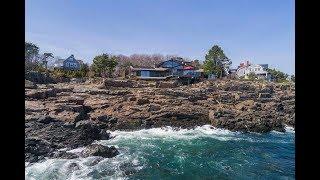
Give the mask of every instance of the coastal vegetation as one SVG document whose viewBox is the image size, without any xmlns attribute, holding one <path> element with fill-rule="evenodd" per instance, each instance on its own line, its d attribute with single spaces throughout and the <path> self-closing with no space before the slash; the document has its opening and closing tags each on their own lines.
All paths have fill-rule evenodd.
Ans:
<svg viewBox="0 0 320 180">
<path fill-rule="evenodd" d="M 258 76 L 254 73 L 252 72 L 248 74 L 248 79 L 251 80 L 257 80 L 258 78 Z"/>
<path fill-rule="evenodd" d="M 275 69 L 269 69 L 268 67 L 267 72 L 270 73 L 271 77 L 274 82 L 286 82 L 289 80 L 287 79 L 289 75 L 285 73 Z"/>
<path fill-rule="evenodd" d="M 149 68 L 153 68 L 158 64 L 170 58 L 178 58 L 178 55 L 146 54 L 133 54 L 129 56 L 123 55 L 122 54 L 116 55 L 105 53 L 95 56 L 91 65 L 84 63 L 80 65 L 80 69 L 76 70 L 69 70 L 65 69 L 48 67 L 49 62 L 55 60 L 53 53 L 46 52 L 42 54 L 39 53 L 40 49 L 36 44 L 29 42 L 25 42 L 25 74 L 32 71 L 35 72 L 44 73 L 50 76 L 58 78 L 87 78 L 102 77 L 115 78 L 120 77 L 127 78 L 130 73 L 130 67 Z M 186 58 L 181 58 L 188 62 L 196 69 L 203 69 L 206 76 L 213 74 L 219 79 L 228 75 L 230 70 L 231 61 L 220 46 L 214 45 L 207 53 L 203 62 L 197 59 L 193 60 Z M 280 83 L 282 82 L 295 81 L 294 75 L 291 76 L 278 70 L 268 68 L 267 71 L 270 75 L 272 81 Z M 258 77 L 252 72 L 245 80 L 254 81 L 264 81 Z M 232 76 L 228 78 L 235 79 Z M 237 78 L 244 80 L 240 77 Z"/>
<path fill-rule="evenodd" d="M 39 47 L 36 45 L 30 42 L 25 42 L 25 57 L 26 61 L 32 61 L 36 59 L 36 58 L 39 54 Z"/>
<path fill-rule="evenodd" d="M 295 82 L 295 75 L 291 75 L 291 81 L 294 82 Z"/>
<path fill-rule="evenodd" d="M 88 65 L 87 64 L 84 64 L 80 65 L 80 70 L 68 70 L 59 68 L 55 68 L 51 71 L 50 71 L 53 76 L 56 77 L 74 78 L 82 78 L 87 77 L 89 76 L 89 72 L 90 70 Z"/>
<path fill-rule="evenodd" d="M 115 56 L 112 56 L 108 54 L 97 55 L 93 60 L 92 69 L 94 72 L 96 76 L 108 77 L 112 77 L 112 75 L 115 70 L 115 68 L 117 65 L 118 64 L 117 59 Z"/>
<path fill-rule="evenodd" d="M 228 74 L 229 66 L 231 65 L 231 61 L 225 54 L 221 47 L 217 45 L 214 45 L 208 52 L 205 56 L 204 66 L 204 70 L 206 74 L 214 74 L 218 77 L 222 77 L 227 75 Z"/>
</svg>

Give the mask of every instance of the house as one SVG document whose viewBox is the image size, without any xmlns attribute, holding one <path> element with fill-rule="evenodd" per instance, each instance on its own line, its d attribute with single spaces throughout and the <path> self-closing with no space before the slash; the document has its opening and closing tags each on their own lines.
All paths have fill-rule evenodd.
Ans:
<svg viewBox="0 0 320 180">
<path fill-rule="evenodd" d="M 195 69 L 191 64 L 190 62 L 185 61 L 181 58 L 173 58 L 166 61 L 162 62 L 157 65 L 155 65 L 155 68 L 131 68 L 131 75 L 138 77 L 140 79 L 165 79 L 169 77 L 195 77 Z"/>
<path fill-rule="evenodd" d="M 135 76 L 139 78 L 140 79 L 166 79 L 169 75 L 169 70 L 166 68 L 136 68 L 130 67 L 132 77 L 133 76 Z"/>
<path fill-rule="evenodd" d="M 199 69 L 194 71 L 195 75 L 195 77 L 204 78 L 205 77 L 204 70 L 205 69 Z"/>
<path fill-rule="evenodd" d="M 81 60 L 77 60 L 73 57 L 75 56 L 73 55 L 69 56 L 68 58 L 64 59 L 59 59 L 54 63 L 53 67 L 55 68 L 59 68 L 69 70 L 79 70 L 81 66 L 82 64 L 83 66 L 83 61 Z"/>
<path fill-rule="evenodd" d="M 263 69 L 263 70 L 267 71 L 268 67 L 268 64 L 259 64 Z"/>
<path fill-rule="evenodd" d="M 245 79 L 248 78 L 248 74 L 253 73 L 257 75 L 259 79 L 268 79 L 270 78 L 267 71 L 265 70 L 269 67 L 268 66 L 267 64 L 260 65 L 256 64 L 252 64 L 248 61 L 244 64 L 245 63 L 241 63 L 236 72 L 237 77 L 244 77 Z"/>
<path fill-rule="evenodd" d="M 159 64 L 158 65 L 157 67 L 167 68 L 168 69 L 171 76 L 181 76 L 185 75 L 189 72 L 193 71 L 193 65 L 192 67 L 191 62 L 184 61 L 183 59 L 178 57 L 179 58 L 172 58 Z"/>
</svg>

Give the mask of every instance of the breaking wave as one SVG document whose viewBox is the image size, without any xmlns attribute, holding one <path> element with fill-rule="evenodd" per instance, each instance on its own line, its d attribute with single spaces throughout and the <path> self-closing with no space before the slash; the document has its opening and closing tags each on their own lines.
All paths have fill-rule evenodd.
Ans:
<svg viewBox="0 0 320 180">
<path fill-rule="evenodd" d="M 286 132 L 282 133 L 274 131 L 266 134 L 232 132 L 228 130 L 215 128 L 209 125 L 206 125 L 192 129 L 177 129 L 170 127 L 146 129 L 135 131 L 112 131 L 111 134 L 113 138 L 109 140 L 98 141 L 94 142 L 105 145 L 115 145 L 121 154 L 113 158 L 106 158 L 94 157 L 71 159 L 48 159 L 43 162 L 31 164 L 26 163 L 25 175 L 26 179 L 134 179 L 170 179 L 194 177 L 228 178 L 257 178 L 261 177 L 278 178 L 282 177 L 294 179 L 294 129 L 286 126 Z M 80 153 L 84 148 L 78 148 L 68 152 Z M 242 173 L 247 171 L 247 175 Z"/>
</svg>

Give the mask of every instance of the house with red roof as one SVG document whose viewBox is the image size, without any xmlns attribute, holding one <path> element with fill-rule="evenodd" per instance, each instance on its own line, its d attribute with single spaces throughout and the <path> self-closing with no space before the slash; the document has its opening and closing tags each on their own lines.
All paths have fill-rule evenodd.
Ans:
<svg viewBox="0 0 320 180">
<path fill-rule="evenodd" d="M 194 72 L 197 70 L 191 64 L 191 62 L 186 61 L 181 58 L 171 58 L 170 60 L 164 61 L 159 64 L 154 68 L 131 68 L 132 75 L 136 76 L 140 79 L 165 79 L 171 77 L 190 77 L 190 78 L 194 77 L 198 74 Z"/>
</svg>

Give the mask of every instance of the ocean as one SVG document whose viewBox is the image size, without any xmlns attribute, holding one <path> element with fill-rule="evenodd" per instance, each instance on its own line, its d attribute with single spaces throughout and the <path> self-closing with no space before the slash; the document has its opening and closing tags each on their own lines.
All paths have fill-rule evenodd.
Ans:
<svg viewBox="0 0 320 180">
<path fill-rule="evenodd" d="M 93 157 L 73 159 L 48 159 L 44 162 L 31 164 L 26 163 L 25 176 L 26 179 L 93 179 L 238 179 L 295 179 L 295 131 L 288 126 L 285 133 L 273 131 L 265 134 L 232 132 L 227 130 L 214 128 L 208 125 L 205 125 L 191 130 L 183 129 L 176 130 L 170 127 L 161 128 L 145 129 L 131 132 L 125 131 L 114 131 L 110 134 L 114 137 L 109 140 L 93 142 L 109 146 L 113 145 L 118 148 L 120 154 L 113 158 L 106 158 L 98 161 L 99 157 Z M 83 148 L 80 148 L 70 151 L 78 154 Z"/>
</svg>

